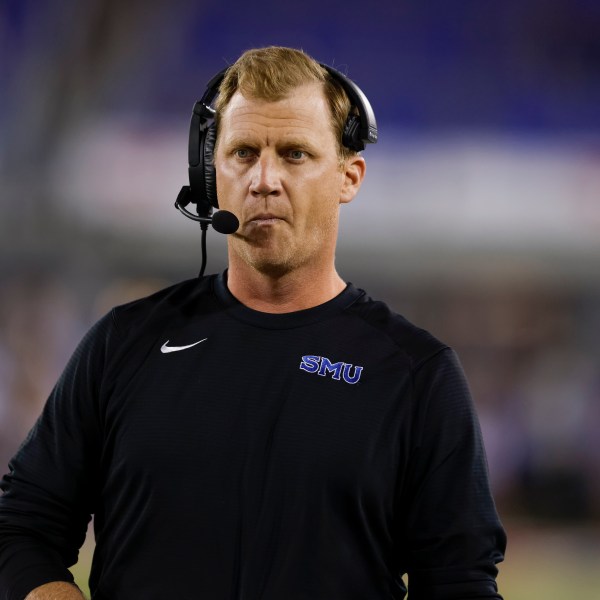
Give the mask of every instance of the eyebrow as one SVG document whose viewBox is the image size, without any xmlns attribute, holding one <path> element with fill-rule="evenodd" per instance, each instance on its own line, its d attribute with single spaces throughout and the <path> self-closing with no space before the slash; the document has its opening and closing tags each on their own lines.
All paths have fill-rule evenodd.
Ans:
<svg viewBox="0 0 600 600">
<path fill-rule="evenodd" d="M 296 148 L 317 151 L 317 145 L 306 138 L 298 137 L 291 137 L 280 141 L 278 147 L 285 149 Z"/>
<path fill-rule="evenodd" d="M 279 141 L 275 146 L 279 149 L 285 149 L 296 148 L 309 150 L 315 152 L 318 150 L 318 146 L 307 138 L 295 136 L 291 136 Z M 262 145 L 250 136 L 244 136 L 236 135 L 228 138 L 220 140 L 225 148 L 248 147 L 252 148 Z"/>
</svg>

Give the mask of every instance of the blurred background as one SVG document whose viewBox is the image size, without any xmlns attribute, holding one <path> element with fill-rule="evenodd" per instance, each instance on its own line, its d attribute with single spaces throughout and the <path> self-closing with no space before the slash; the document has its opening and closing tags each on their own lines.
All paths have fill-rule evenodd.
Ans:
<svg viewBox="0 0 600 600">
<path fill-rule="evenodd" d="M 380 143 L 364 151 L 369 173 L 359 197 L 344 209 L 337 261 L 340 274 L 454 347 L 462 358 L 479 409 L 496 500 L 509 534 L 509 547 L 498 583 L 506 599 L 598 598 L 600 553 L 600 163 L 600 3 L 595 0 L 473 0 L 304 2 L 293 5 L 272 0 L 213 2 L 174 0 L 53 0 L 0 0 L 0 463 L 3 469 L 37 416 L 51 388 L 82 334 L 112 306 L 197 274 L 200 262 L 200 231 L 173 208 L 174 199 L 187 177 L 187 136 L 191 109 L 212 75 L 234 61 L 244 49 L 274 44 L 298 47 L 347 73 L 368 95 L 378 120 Z M 225 238 L 210 232 L 208 273 L 225 268 Z M 93 540 L 89 538 L 76 571 L 81 582 L 86 577 Z"/>
</svg>

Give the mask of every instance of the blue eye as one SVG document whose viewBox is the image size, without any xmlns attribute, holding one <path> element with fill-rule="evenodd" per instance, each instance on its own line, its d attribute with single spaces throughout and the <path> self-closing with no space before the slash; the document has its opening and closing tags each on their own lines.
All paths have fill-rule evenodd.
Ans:
<svg viewBox="0 0 600 600">
<path fill-rule="evenodd" d="M 289 152 L 290 157 L 294 160 L 300 160 L 305 157 L 305 153 L 302 151 L 298 150 L 294 150 Z"/>
<path fill-rule="evenodd" d="M 235 155 L 239 158 L 243 159 L 248 158 L 252 155 L 249 149 L 245 148 L 240 148 L 242 149 L 238 149 L 235 151 Z"/>
</svg>

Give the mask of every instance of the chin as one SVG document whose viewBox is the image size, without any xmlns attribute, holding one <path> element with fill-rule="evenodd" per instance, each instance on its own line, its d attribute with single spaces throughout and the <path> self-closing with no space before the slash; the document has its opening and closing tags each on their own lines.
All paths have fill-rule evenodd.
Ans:
<svg viewBox="0 0 600 600">
<path fill-rule="evenodd" d="M 273 260 L 273 256 L 272 254 L 268 256 L 259 256 L 249 257 L 248 264 L 254 269 L 264 275 L 275 278 L 279 278 L 295 270 L 298 266 L 297 261 L 291 259 L 291 257 L 284 257 L 278 256 L 277 260 Z"/>
<path fill-rule="evenodd" d="M 272 277 L 281 277 L 298 268 L 303 262 L 291 245 L 283 244 L 275 244 L 261 245 L 242 243 L 240 244 L 234 244 L 235 248 L 235 252 L 243 262 L 253 269 L 262 274 Z"/>
</svg>

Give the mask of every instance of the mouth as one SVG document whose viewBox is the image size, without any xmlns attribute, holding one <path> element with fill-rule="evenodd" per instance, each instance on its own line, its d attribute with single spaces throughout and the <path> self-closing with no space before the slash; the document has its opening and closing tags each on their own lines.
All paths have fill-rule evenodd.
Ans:
<svg viewBox="0 0 600 600">
<path fill-rule="evenodd" d="M 249 224 L 253 224 L 261 226 L 273 225 L 274 224 L 283 221 L 283 219 L 274 215 L 270 213 L 261 213 L 250 218 L 248 221 Z"/>
</svg>

